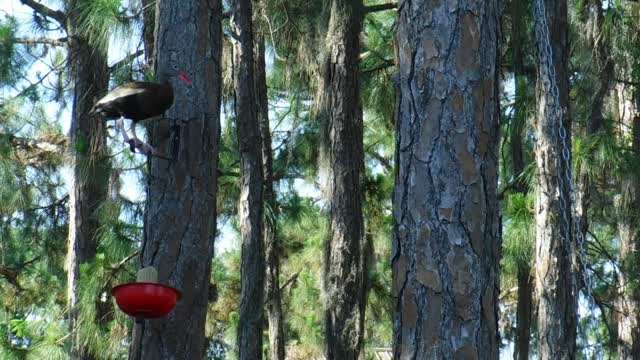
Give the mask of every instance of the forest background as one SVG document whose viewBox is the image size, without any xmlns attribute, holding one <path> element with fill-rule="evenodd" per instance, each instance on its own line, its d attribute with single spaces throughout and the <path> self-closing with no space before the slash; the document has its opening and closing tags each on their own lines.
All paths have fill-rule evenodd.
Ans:
<svg viewBox="0 0 640 360">
<path fill-rule="evenodd" d="M 133 322 L 115 307 L 109 288 L 134 279 L 138 266 L 151 168 L 145 156 L 133 153 L 122 143 L 113 123 L 106 124 L 101 152 L 108 164 L 84 163 L 72 154 L 92 147 L 75 138 L 72 147 L 68 134 L 79 132 L 72 121 L 79 83 L 72 74 L 76 66 L 107 68 L 100 93 L 132 79 L 152 79 L 154 3 L 149 0 L 52 0 L 43 2 L 10 0 L 0 4 L 0 296 L 4 308 L 0 315 L 0 359 L 126 358 L 129 352 Z M 636 1 L 569 0 L 568 4 L 569 82 L 573 165 L 593 287 L 593 300 L 580 296 L 577 350 L 584 358 L 619 358 L 622 343 L 640 342 L 640 338 L 625 338 L 640 329 L 633 316 L 640 308 L 639 263 L 633 254 L 640 244 L 639 192 L 640 126 L 640 6 Z M 326 252 L 324 243 L 330 230 L 322 163 L 321 127 L 317 119 L 321 113 L 323 81 L 318 49 L 326 45 L 320 2 L 262 0 L 253 2 L 255 52 L 263 55 L 268 107 L 262 118 L 267 120 L 272 154 L 271 199 L 265 198 L 264 219 L 277 233 L 276 257 L 264 256 L 268 267 L 278 267 L 277 283 L 282 332 L 270 330 L 272 309 L 266 309 L 261 347 L 267 359 L 282 357 L 279 347 L 286 348 L 287 359 L 306 359 L 323 355 L 329 334 L 325 323 L 323 281 Z M 529 1 L 506 1 L 502 7 L 499 58 L 500 93 L 499 188 L 501 239 L 499 323 L 501 357 L 530 358 L 537 350 L 537 299 L 535 295 L 536 181 L 534 120 L 537 114 L 535 32 Z M 397 56 L 394 52 L 395 3 L 366 0 L 360 35 L 359 72 L 363 126 L 362 143 L 363 164 L 362 205 L 366 299 L 362 352 L 369 358 L 393 346 L 395 305 L 392 290 L 393 195 L 395 172 L 397 89 Z M 238 137 L 238 54 L 243 54 L 233 35 L 235 24 L 230 21 L 233 2 L 222 2 L 220 139 L 218 145 L 216 215 L 217 224 L 206 309 L 206 358 L 215 359 L 235 358 L 241 337 L 242 213 L 239 209 L 242 137 Z M 89 174 L 103 180 L 104 195 L 90 212 L 94 226 L 95 246 L 92 255 L 80 261 L 82 251 L 71 246 L 73 193 L 86 191 L 89 200 L 92 187 L 80 188 L 72 178 Z M 73 53 L 69 32 L 86 39 L 93 52 L 81 62 L 83 52 Z M 58 20 L 62 15 L 76 20 L 64 27 Z"/>
</svg>

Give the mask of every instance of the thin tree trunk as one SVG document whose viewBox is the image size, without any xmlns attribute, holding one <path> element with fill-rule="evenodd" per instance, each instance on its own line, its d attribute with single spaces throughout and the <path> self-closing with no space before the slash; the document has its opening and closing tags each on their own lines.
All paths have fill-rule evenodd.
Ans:
<svg viewBox="0 0 640 360">
<path fill-rule="evenodd" d="M 364 332 L 365 302 L 364 238 L 362 181 L 364 165 L 362 115 L 359 94 L 359 38 L 362 25 L 363 5 L 360 0 L 332 0 L 325 5 L 328 23 L 324 40 L 324 47 L 319 115 L 322 128 L 320 167 L 324 177 L 323 191 L 329 207 L 329 222 L 328 237 L 325 241 L 323 280 L 325 307 L 325 329 L 326 345 L 325 352 L 327 360 L 356 360 L 361 350 Z"/>
<path fill-rule="evenodd" d="M 231 27 L 235 34 L 234 53 L 234 74 L 235 104 L 237 136 L 240 154 L 240 195 L 238 216 L 242 238 L 241 293 L 237 339 L 238 360 L 258 360 L 262 358 L 263 307 L 264 289 L 264 275 L 263 212 L 263 165 L 260 126 L 256 108 L 258 104 L 255 94 L 253 45 L 252 6 L 251 0 L 235 0 L 232 5 L 231 18 Z"/>
<path fill-rule="evenodd" d="M 571 246 L 572 241 L 570 199 L 567 187 L 567 180 L 563 181 L 564 186 L 560 188 L 558 176 L 565 178 L 566 162 L 561 162 L 559 168 L 556 161 L 563 158 L 561 151 L 557 146 L 558 123 L 559 119 L 551 113 L 554 101 L 549 85 L 549 75 L 544 66 L 538 66 L 537 98 L 538 112 L 535 127 L 537 133 L 535 151 L 537 168 L 536 221 L 536 290 L 539 297 L 538 342 L 538 355 L 540 359 L 575 359 L 576 345 L 576 309 L 575 280 L 572 267 Z M 567 65 L 568 60 L 567 25 L 567 13 L 566 2 L 549 0 L 534 0 L 543 1 L 546 8 L 547 22 L 551 39 L 541 39 L 536 30 L 536 43 L 540 54 L 543 44 L 550 40 L 559 94 L 559 105 L 565 112 L 563 125 L 567 133 L 567 147 L 571 150 L 570 135 L 570 118 L 568 112 L 568 88 Z M 568 218 L 569 226 L 565 226 L 564 217 Z M 560 203 L 565 203 L 565 208 L 561 210 Z M 562 190 L 563 200 L 558 196 Z M 537 27 L 541 19 L 536 19 Z M 543 61 L 539 56 L 538 64 Z"/>
<path fill-rule="evenodd" d="M 395 299 L 394 344 L 394 359 L 498 359 L 498 298 L 499 228 L 497 192 L 499 129 L 498 54 L 500 4 L 498 0 L 486 1 L 458 1 L 453 12 L 451 2 L 416 1 L 400 3 L 396 32 L 399 60 L 399 107 L 397 115 L 396 168 L 396 185 L 394 193 L 394 223 L 392 256 L 393 292 Z"/>
<path fill-rule="evenodd" d="M 619 295 L 616 308 L 620 312 L 617 316 L 618 320 L 618 358 L 625 360 L 640 360 L 640 292 L 633 274 L 637 274 L 637 267 L 639 262 L 640 246 L 640 236 L 638 232 L 640 225 L 637 216 L 637 212 L 640 207 L 640 185 L 638 177 L 633 172 L 623 175 L 621 183 L 621 192 L 618 204 L 618 229 L 620 240 L 620 257 L 622 265 L 622 270 L 619 275 Z M 640 152 L 640 87 L 630 91 L 620 90 L 619 96 L 622 107 L 621 120 L 632 132 L 632 147 L 636 155 Z"/>
<path fill-rule="evenodd" d="M 523 131 L 527 123 L 527 116 L 523 107 L 527 94 L 528 80 L 524 68 L 524 45 L 526 41 L 526 24 L 524 14 L 528 2 L 512 1 L 512 41 L 515 87 L 515 102 L 513 108 L 513 120 L 510 135 L 511 154 L 514 180 L 515 184 L 515 191 L 522 194 L 528 193 L 528 187 L 523 176 L 524 167 L 523 144 Z M 518 266 L 517 283 L 518 287 L 517 298 L 516 323 L 516 333 L 514 359 L 526 360 L 529 358 L 533 291 L 533 284 L 530 266 Z"/>
<path fill-rule="evenodd" d="M 142 267 L 153 266 L 157 268 L 159 282 L 175 287 L 182 292 L 182 297 L 173 311 L 165 318 L 145 321 L 134 338 L 131 348 L 139 351 L 130 353 L 130 359 L 203 359 L 205 352 L 205 325 L 215 230 L 217 178 L 221 79 L 220 59 L 222 42 L 221 29 L 222 8 L 219 0 L 203 0 L 188 2 L 177 0 L 162 0 L 157 8 L 156 63 L 175 61 L 194 80 L 191 87 L 174 86 L 174 104 L 166 113 L 166 118 L 155 120 L 150 139 L 159 152 L 171 159 L 151 157 L 145 220 L 145 231 L 140 257 Z"/>
<path fill-rule="evenodd" d="M 280 272 L 280 246 L 277 231 L 277 208 L 274 185 L 271 132 L 270 127 L 266 77 L 264 33 L 257 31 L 255 42 L 255 73 L 256 97 L 262 145 L 262 153 L 264 184 L 264 196 L 265 212 L 263 230 L 266 263 L 265 294 L 269 332 L 270 360 L 285 360 L 285 342 L 284 327 L 279 280 Z"/>
<path fill-rule="evenodd" d="M 529 272 L 522 271 L 518 273 L 518 279 L 517 307 L 516 312 L 517 320 L 515 358 L 517 360 L 528 360 L 529 356 L 531 329 L 531 323 L 533 296 L 534 286 L 533 279 Z"/>
<path fill-rule="evenodd" d="M 75 2 L 70 7 L 67 27 L 70 40 L 69 54 L 70 72 L 74 83 L 72 117 L 70 129 L 70 146 L 73 164 L 73 183 L 71 187 L 69 200 L 70 212 L 69 234 L 68 239 L 67 279 L 69 314 L 69 324 L 71 328 L 71 358 L 76 359 L 94 359 L 86 345 L 86 341 L 81 337 L 81 325 L 79 317 L 80 306 L 78 302 L 81 264 L 94 260 L 98 244 L 97 237 L 99 226 L 99 208 L 106 199 L 108 190 L 110 163 L 107 156 L 106 129 L 104 120 L 97 115 L 89 113 L 93 105 L 107 91 L 109 77 L 106 50 L 97 48 L 75 33 L 80 17 Z"/>
</svg>

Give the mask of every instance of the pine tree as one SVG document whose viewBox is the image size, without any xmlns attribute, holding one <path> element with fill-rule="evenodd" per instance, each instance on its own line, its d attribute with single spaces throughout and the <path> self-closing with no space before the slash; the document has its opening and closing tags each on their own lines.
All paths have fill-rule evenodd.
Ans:
<svg viewBox="0 0 640 360">
<path fill-rule="evenodd" d="M 281 247 L 277 229 L 278 212 L 274 182 L 272 139 L 269 118 L 269 110 L 265 56 L 265 41 L 266 25 L 263 21 L 257 20 L 266 15 L 266 6 L 265 1 L 261 1 L 254 12 L 255 29 L 254 50 L 254 75 L 257 112 L 261 136 L 261 149 L 263 165 L 264 190 L 263 199 L 264 205 L 263 232 L 265 251 L 265 299 L 269 333 L 269 352 L 271 360 L 285 360 L 285 349 L 284 318 L 282 310 L 282 301 L 280 291 L 280 255 Z"/>
<path fill-rule="evenodd" d="M 159 282 L 176 287 L 182 292 L 182 299 L 167 318 L 148 322 L 134 334 L 131 358 L 148 359 L 170 358 L 199 359 L 205 355 L 205 324 L 209 291 L 213 240 L 215 233 L 217 174 L 217 156 L 219 136 L 220 92 L 221 25 L 222 9 L 219 1 L 201 1 L 186 3 L 182 1 L 161 1 L 157 9 L 156 64 L 177 60 L 180 67 L 193 78 L 192 88 L 174 91 L 174 104 L 164 118 L 155 122 L 150 139 L 160 152 L 169 156 L 171 160 L 154 157 L 150 161 L 144 238 L 140 250 L 140 265 L 157 267 Z M 185 24 L 186 18 L 198 25 L 195 31 Z"/>
<path fill-rule="evenodd" d="M 327 23 L 322 57 L 319 103 L 319 116 L 321 129 L 320 168 L 324 195 L 328 202 L 329 214 L 329 228 L 325 245 L 323 281 L 325 312 L 326 359 L 357 359 L 362 347 L 366 301 L 363 206 L 363 193 L 362 188 L 364 164 L 362 115 L 359 73 L 360 36 L 364 8 L 361 0 L 335 0 L 326 4 L 325 14 Z"/>
<path fill-rule="evenodd" d="M 447 2 L 435 3 L 423 1 L 399 8 L 396 42 L 398 58 L 399 98 L 396 151 L 397 167 L 394 197 L 394 225 L 392 263 L 395 305 L 393 353 L 396 358 L 475 358 L 498 359 L 498 329 L 497 325 L 499 233 L 497 190 L 499 130 L 498 111 L 498 35 L 500 8 L 498 1 L 458 2 L 454 13 Z"/>
<path fill-rule="evenodd" d="M 107 154 L 105 122 L 96 114 L 90 114 L 93 104 L 107 91 L 109 79 L 106 44 L 90 43 L 81 29 L 83 19 L 83 1 L 69 2 L 65 20 L 70 41 L 68 54 L 71 77 L 74 81 L 74 94 L 70 135 L 70 142 L 72 147 L 74 175 L 72 187 L 70 191 L 70 209 L 68 271 L 69 324 L 72 334 L 72 359 L 95 359 L 81 337 L 78 309 L 79 279 L 82 275 L 80 270 L 82 265 L 93 260 L 96 254 L 98 243 L 98 230 L 100 226 L 98 218 L 98 209 L 106 199 L 108 187 L 110 166 Z"/>
<path fill-rule="evenodd" d="M 250 0 L 234 0 L 232 10 L 231 27 L 236 37 L 233 50 L 236 127 L 240 158 L 240 194 L 238 215 L 242 240 L 242 257 L 241 280 L 242 289 L 240 301 L 238 331 L 238 360 L 262 359 L 263 307 L 265 266 L 263 228 L 263 194 L 264 186 L 261 135 L 258 117 L 254 67 L 254 45 L 252 17 L 252 4 Z"/>
<path fill-rule="evenodd" d="M 563 162 L 562 149 L 557 141 L 558 127 L 562 126 L 569 135 L 571 130 L 569 113 L 564 110 L 568 108 L 568 80 L 567 65 L 568 59 L 567 16 L 567 4 L 563 2 L 540 0 L 546 9 L 546 22 L 549 36 L 545 39 L 540 29 L 544 30 L 540 13 L 535 12 L 536 28 L 536 43 L 538 54 L 538 64 L 544 64 L 547 60 L 555 69 L 556 78 L 553 79 L 544 65 L 538 66 L 537 103 L 537 115 L 535 130 L 537 134 L 535 152 L 537 171 L 536 206 L 536 291 L 539 297 L 538 320 L 538 356 L 542 359 L 574 359 L 576 351 L 576 314 L 577 308 L 571 252 L 572 231 L 569 223 L 564 223 L 563 218 L 571 219 L 570 196 L 567 185 L 565 168 L 572 163 Z M 557 84 L 557 99 L 553 98 L 550 82 Z M 547 53 L 545 44 L 551 44 L 552 55 Z M 564 116 L 558 118 L 555 108 L 564 112 Z M 570 150 L 570 136 L 569 136 L 566 141 Z"/>
</svg>

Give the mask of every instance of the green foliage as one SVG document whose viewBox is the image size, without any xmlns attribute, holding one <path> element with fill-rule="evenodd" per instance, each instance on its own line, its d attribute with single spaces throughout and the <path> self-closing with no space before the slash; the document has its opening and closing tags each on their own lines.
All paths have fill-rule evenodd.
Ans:
<svg viewBox="0 0 640 360">
<path fill-rule="evenodd" d="M 134 25 L 133 16 L 129 7 L 124 7 L 121 0 L 83 0 L 77 2 L 78 19 L 77 30 L 81 36 L 85 38 L 88 43 L 106 53 L 110 40 L 113 39 L 121 43 L 125 43 L 130 40 L 129 36 Z"/>
<path fill-rule="evenodd" d="M 395 87 L 392 77 L 395 71 L 393 43 L 393 34 L 390 30 L 395 19 L 392 12 L 372 13 L 365 17 L 363 27 L 364 33 L 360 66 L 362 74 L 361 79 L 362 99 L 364 108 L 370 117 L 383 117 L 381 124 L 390 136 L 394 126 L 393 119 L 396 104 Z"/>
<path fill-rule="evenodd" d="M 15 33 L 17 25 L 17 22 L 15 18 L 11 16 L 5 15 L 3 19 L 0 19 L 0 85 L 7 85 L 15 83 L 18 79 L 23 67 L 25 64 L 25 59 L 15 44 Z"/>
<path fill-rule="evenodd" d="M 527 273 L 531 271 L 534 262 L 535 234 L 534 205 L 534 194 L 526 194 L 515 193 L 508 196 L 504 203 L 502 212 L 504 219 L 503 246 L 503 250 L 501 263 L 504 274 L 508 274 L 506 279 L 512 279 L 520 273 Z"/>
<path fill-rule="evenodd" d="M 0 359 L 67 358 L 64 347 L 63 315 L 62 310 L 65 301 L 64 264 L 67 219 L 66 200 L 57 170 L 60 163 L 60 156 L 44 156 L 32 162 L 32 150 L 28 145 L 29 139 L 54 139 L 60 136 L 59 129 L 48 124 L 42 106 L 33 106 L 26 116 L 23 109 L 28 102 L 22 97 L 6 98 L 0 109 L 0 270 L 0 299 L 5 309 L 0 315 L 0 326 L 3 335 L 0 341 Z"/>
</svg>

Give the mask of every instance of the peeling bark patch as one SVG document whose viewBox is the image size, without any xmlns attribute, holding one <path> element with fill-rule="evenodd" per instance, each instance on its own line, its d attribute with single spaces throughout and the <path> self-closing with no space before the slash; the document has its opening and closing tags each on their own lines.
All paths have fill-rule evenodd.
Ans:
<svg viewBox="0 0 640 360">
<path fill-rule="evenodd" d="M 475 360 L 479 359 L 477 351 L 475 350 L 473 346 L 469 345 L 466 345 L 461 348 L 457 350 L 454 356 L 454 360 Z"/>
<path fill-rule="evenodd" d="M 435 72 L 434 81 L 434 96 L 439 100 L 445 99 L 449 92 L 449 81 L 447 77 L 444 73 L 440 72 Z"/>
<path fill-rule="evenodd" d="M 459 46 L 456 51 L 456 68 L 458 73 L 462 74 L 466 72 L 473 71 L 479 66 L 478 61 L 478 50 L 480 43 L 479 27 L 477 23 L 477 18 L 473 14 L 467 13 L 462 16 L 460 29 L 461 33 L 461 37 Z"/>
<path fill-rule="evenodd" d="M 458 133 L 454 135 L 454 147 L 456 150 L 457 157 L 462 171 L 462 179 L 464 185 L 469 185 L 476 180 L 477 171 L 476 168 L 477 165 L 473 156 L 468 148 L 468 137 L 466 133 Z"/>
<path fill-rule="evenodd" d="M 451 208 L 439 208 L 439 219 L 442 220 L 450 221 L 452 217 L 453 209 Z"/>
<path fill-rule="evenodd" d="M 422 47 L 424 51 L 426 60 L 429 60 L 438 56 L 439 52 L 438 47 L 434 39 L 430 38 L 425 38 L 422 43 Z"/>
<path fill-rule="evenodd" d="M 455 300 L 456 314 L 464 320 L 469 320 L 475 316 L 473 312 L 472 302 L 477 301 L 471 297 L 471 296 L 475 289 L 475 285 L 472 274 L 472 263 L 468 258 L 462 249 L 456 246 L 453 257 L 448 260 L 449 264 L 449 270 L 453 276 L 452 281 L 454 298 Z"/>
</svg>

